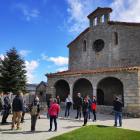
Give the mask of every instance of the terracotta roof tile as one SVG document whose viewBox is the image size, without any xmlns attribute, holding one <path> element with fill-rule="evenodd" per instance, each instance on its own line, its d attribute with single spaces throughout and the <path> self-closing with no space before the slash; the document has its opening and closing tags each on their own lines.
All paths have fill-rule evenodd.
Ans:
<svg viewBox="0 0 140 140">
<path fill-rule="evenodd" d="M 119 22 L 115 21 L 117 22 L 112 21 L 108 21 L 108 24 L 111 25 L 118 25 L 131 26 L 140 27 L 140 23 L 136 23 L 124 22 Z"/>
<path fill-rule="evenodd" d="M 92 70 L 88 70 L 82 71 L 84 70 L 78 71 L 71 71 L 69 70 L 61 72 L 54 73 L 46 74 L 46 76 L 52 76 L 67 75 L 71 75 L 80 74 L 95 73 L 101 73 L 105 72 L 118 71 L 133 70 L 138 70 L 140 67 L 140 66 L 130 66 L 132 67 L 128 67 L 114 68 L 100 69 Z"/>
<path fill-rule="evenodd" d="M 98 7 L 97 9 L 92 12 L 92 13 L 87 16 L 89 18 L 93 15 L 98 11 L 107 11 L 112 12 L 113 10 L 112 9 L 107 7 L 103 8 Z"/>
</svg>

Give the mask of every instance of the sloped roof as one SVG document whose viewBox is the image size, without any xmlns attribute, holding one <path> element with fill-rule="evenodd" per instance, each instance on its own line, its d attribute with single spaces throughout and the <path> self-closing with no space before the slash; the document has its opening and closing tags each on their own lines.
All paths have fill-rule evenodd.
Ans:
<svg viewBox="0 0 140 140">
<path fill-rule="evenodd" d="M 124 22 L 112 21 L 108 21 L 108 24 L 111 25 L 118 25 L 131 26 L 140 27 L 140 23 L 136 23 Z"/>
<path fill-rule="evenodd" d="M 47 82 L 41 81 L 43 82 L 45 86 L 47 86 Z"/>
<path fill-rule="evenodd" d="M 79 35 L 77 35 L 79 36 L 75 38 L 71 43 L 67 45 L 68 48 L 72 45 L 80 38 L 86 33 L 89 31 L 89 27 L 87 28 Z"/>
<path fill-rule="evenodd" d="M 110 12 L 114 11 L 110 8 L 106 7 L 102 8 L 98 7 L 97 9 L 92 12 L 92 13 L 87 16 L 89 18 L 94 15 L 97 11 L 108 11 Z"/>
<path fill-rule="evenodd" d="M 42 83 L 46 86 L 47 86 L 47 82 L 41 81 L 40 84 L 35 88 L 37 89 L 40 85 Z"/>
<path fill-rule="evenodd" d="M 138 70 L 140 67 L 140 66 L 131 66 L 129 67 L 125 67 L 117 68 L 113 68 L 101 69 L 91 70 L 87 70 L 83 71 L 85 70 L 77 71 L 71 71 L 69 70 L 61 72 L 46 74 L 46 76 L 50 77 L 48 76 L 53 76 L 68 75 L 83 74 L 93 73 L 97 73 L 110 72 L 120 71 L 133 70 Z"/>
</svg>

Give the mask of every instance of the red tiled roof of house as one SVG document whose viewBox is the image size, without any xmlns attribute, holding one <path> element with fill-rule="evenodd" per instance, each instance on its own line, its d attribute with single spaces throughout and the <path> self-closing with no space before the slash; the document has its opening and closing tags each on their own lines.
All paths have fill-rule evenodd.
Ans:
<svg viewBox="0 0 140 140">
<path fill-rule="evenodd" d="M 108 24 L 111 25 L 118 25 L 131 26 L 140 27 L 140 23 L 133 23 L 125 22 L 121 22 L 115 21 L 117 22 L 112 21 L 108 21 Z"/>
<path fill-rule="evenodd" d="M 77 37 L 69 44 L 67 46 L 68 48 L 72 45 L 80 38 L 86 33 L 89 31 L 89 27 L 86 29 Z"/>
<path fill-rule="evenodd" d="M 92 12 L 92 13 L 87 16 L 89 18 L 93 15 L 98 11 L 107 11 L 112 12 L 113 10 L 112 9 L 107 7 L 103 8 L 98 7 L 97 9 Z"/>
<path fill-rule="evenodd" d="M 130 67 L 113 68 L 101 69 L 91 70 L 87 70 L 83 71 L 85 70 L 77 71 L 71 71 L 69 70 L 61 72 L 54 73 L 46 74 L 46 76 L 53 76 L 68 75 L 83 74 L 93 73 L 97 73 L 110 72 L 118 71 L 133 70 L 138 70 L 140 67 L 140 66 L 132 66 Z"/>
</svg>

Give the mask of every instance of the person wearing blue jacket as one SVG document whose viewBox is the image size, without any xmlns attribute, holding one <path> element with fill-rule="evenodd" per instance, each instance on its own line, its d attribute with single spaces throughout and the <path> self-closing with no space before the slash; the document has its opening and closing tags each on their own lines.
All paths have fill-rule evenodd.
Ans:
<svg viewBox="0 0 140 140">
<path fill-rule="evenodd" d="M 24 122 L 24 118 L 26 111 L 26 109 L 29 107 L 26 105 L 27 101 L 25 100 L 24 99 L 23 109 L 21 121 L 22 124 Z"/>
<path fill-rule="evenodd" d="M 11 107 L 11 102 L 9 98 L 11 94 L 10 92 L 7 92 L 7 94 L 4 99 L 4 112 L 2 120 L 2 123 L 0 124 L 4 125 L 4 124 L 9 122 L 6 121 L 9 115 L 9 114 Z"/>
<path fill-rule="evenodd" d="M 87 117 L 90 121 L 90 117 L 91 105 L 91 100 L 89 95 L 87 95 L 88 103 L 88 115 L 87 116 L 89 117 Z"/>
</svg>

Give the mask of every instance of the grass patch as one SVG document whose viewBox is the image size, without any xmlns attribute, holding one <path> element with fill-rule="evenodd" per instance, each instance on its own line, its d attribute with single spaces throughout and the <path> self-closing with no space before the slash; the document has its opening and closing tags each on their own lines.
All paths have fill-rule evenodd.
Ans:
<svg viewBox="0 0 140 140">
<path fill-rule="evenodd" d="M 92 125 L 88 126 L 82 127 L 73 131 L 57 136 L 50 139 L 48 140 L 140 140 L 140 132 L 138 131 L 123 129 L 112 127 L 103 126 L 99 125 Z"/>
</svg>

